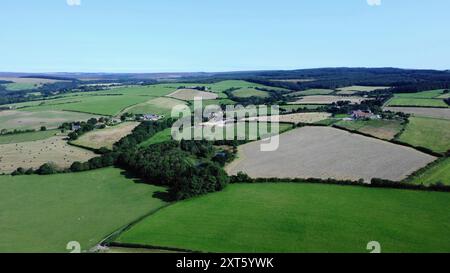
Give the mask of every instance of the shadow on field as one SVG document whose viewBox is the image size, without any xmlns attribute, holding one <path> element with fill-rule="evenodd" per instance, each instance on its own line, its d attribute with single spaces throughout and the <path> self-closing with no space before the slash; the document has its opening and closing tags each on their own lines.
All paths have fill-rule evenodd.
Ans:
<svg viewBox="0 0 450 273">
<path fill-rule="evenodd" d="M 157 184 L 150 182 L 152 181 L 146 181 L 134 175 L 130 172 L 126 171 L 122 171 L 121 174 L 122 175 L 131 180 L 135 183 L 138 184 L 148 184 L 155 185 Z M 158 191 L 154 193 L 152 197 L 157 198 L 165 202 L 170 202 L 172 201 L 168 192 L 166 191 Z"/>
</svg>

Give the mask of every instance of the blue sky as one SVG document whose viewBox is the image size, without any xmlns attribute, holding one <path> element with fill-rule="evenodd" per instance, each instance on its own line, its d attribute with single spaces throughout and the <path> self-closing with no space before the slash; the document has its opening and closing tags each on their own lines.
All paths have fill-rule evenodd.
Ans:
<svg viewBox="0 0 450 273">
<path fill-rule="evenodd" d="M 450 0 L 381 0 L 381 5 L 369 5 L 367 0 L 146 0 L 81 0 L 80 5 L 74 5 L 78 0 L 0 0 L 0 71 L 43 72 L 159 72 L 257 70 L 327 67 L 388 67 L 450 69 L 450 23 L 448 16 Z"/>
</svg>

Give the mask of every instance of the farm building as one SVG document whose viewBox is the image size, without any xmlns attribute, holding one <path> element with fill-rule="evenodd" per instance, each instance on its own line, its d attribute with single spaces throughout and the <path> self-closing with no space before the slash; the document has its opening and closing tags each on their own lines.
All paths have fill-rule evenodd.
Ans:
<svg viewBox="0 0 450 273">
<path fill-rule="evenodd" d="M 372 111 L 368 111 L 356 110 L 358 111 L 353 111 L 351 115 L 354 120 L 363 119 L 378 119 L 381 117 L 378 115 L 376 115 L 371 112 Z"/>
<path fill-rule="evenodd" d="M 141 119 L 144 121 L 157 121 L 163 118 L 164 118 L 164 116 L 160 116 L 155 114 L 147 114 L 143 115 Z"/>
</svg>

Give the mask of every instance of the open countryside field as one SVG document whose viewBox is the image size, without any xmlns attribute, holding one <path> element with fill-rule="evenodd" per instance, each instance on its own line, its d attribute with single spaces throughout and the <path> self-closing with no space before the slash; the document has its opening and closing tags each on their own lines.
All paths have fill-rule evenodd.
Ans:
<svg viewBox="0 0 450 273">
<path fill-rule="evenodd" d="M 287 94 L 287 96 L 303 96 L 320 95 L 326 95 L 330 94 L 334 92 L 334 90 L 330 89 L 307 89 L 309 90 L 300 91 Z"/>
<path fill-rule="evenodd" d="M 216 93 L 200 91 L 193 89 L 180 89 L 168 95 L 168 97 L 186 101 L 192 101 L 196 98 L 201 98 L 204 100 L 211 100 L 216 99 L 219 97 Z"/>
<path fill-rule="evenodd" d="M 392 140 L 403 128 L 402 121 L 398 120 L 356 120 L 354 121 L 341 121 L 335 124 L 338 126 L 343 127 L 350 130 L 358 131 L 365 134 L 371 135 L 375 137 L 388 140 Z"/>
<path fill-rule="evenodd" d="M 347 179 L 356 181 L 363 178 L 367 183 L 373 178 L 381 178 L 396 181 L 402 180 L 415 171 L 425 166 L 437 158 L 420 152 L 414 149 L 367 137 L 328 127 L 303 127 L 280 135 L 280 145 L 277 151 L 271 152 L 261 152 L 260 148 L 261 142 L 254 142 L 239 147 L 239 159 L 232 163 L 226 168 L 229 174 L 236 174 L 241 171 L 247 173 L 250 177 L 257 178 L 285 177 L 294 178 L 320 178 L 324 179 L 333 178 L 341 180 Z"/>
<path fill-rule="evenodd" d="M 248 88 L 243 88 L 232 92 L 233 95 L 239 98 L 245 98 L 254 97 L 265 98 L 269 97 L 269 93 L 264 91 L 256 90 L 258 89 Z"/>
<path fill-rule="evenodd" d="M 412 117 L 404 132 L 400 135 L 399 140 L 415 146 L 425 147 L 436 152 L 444 153 L 450 149 L 450 120 L 429 118 L 419 117 Z"/>
<path fill-rule="evenodd" d="M 172 109 L 176 106 L 182 105 L 186 105 L 186 102 L 175 99 L 163 97 L 155 98 L 148 101 L 128 108 L 121 112 L 128 112 L 134 114 L 155 114 L 159 115 L 170 116 Z"/>
<path fill-rule="evenodd" d="M 281 183 L 279 184 L 240 184 L 228 186 L 224 191 L 174 204 L 159 211 L 138 223 L 119 237 L 117 242 L 186 249 L 205 252 L 223 252 L 232 253 L 251 252 L 255 253 L 274 252 L 290 253 L 305 252 L 367 252 L 366 245 L 375 238 L 381 243 L 383 252 L 450 252 L 450 239 L 448 232 L 450 225 L 450 200 L 447 193 L 426 192 L 344 186 Z M 420 219 L 420 221 L 411 221 L 411 219 Z"/>
<path fill-rule="evenodd" d="M 444 94 L 444 90 L 430 90 L 432 91 L 427 91 L 415 93 L 403 93 L 395 94 L 393 99 L 389 100 L 386 105 L 390 107 L 402 106 L 411 107 L 438 107 L 445 108 L 450 107 L 442 100 L 449 94 Z"/>
<path fill-rule="evenodd" d="M 270 122 L 284 122 L 297 124 L 300 123 L 314 123 L 328 118 L 331 117 L 331 114 L 324 112 L 314 112 L 312 113 L 298 113 L 283 115 L 262 116 L 247 118 L 243 120 L 249 121 Z"/>
<path fill-rule="evenodd" d="M 59 127 L 62 123 L 66 122 L 77 121 L 85 121 L 92 117 L 100 117 L 98 116 L 89 114 L 72 112 L 62 111 L 54 111 L 50 110 L 40 111 L 25 111 L 9 110 L 7 111 L 0 111 L 0 129 L 7 129 L 8 131 L 16 129 L 20 130 L 33 129 L 40 129 L 41 126 L 44 126 L 50 129 Z"/>
<path fill-rule="evenodd" d="M 1 135 L 0 136 L 0 144 L 6 144 L 17 143 L 34 141 L 46 139 L 56 135 L 61 132 L 58 130 L 49 130 L 45 131 L 40 131 L 24 133 L 17 134 Z"/>
<path fill-rule="evenodd" d="M 285 110 L 283 111 L 290 112 L 300 110 L 300 109 L 315 110 L 321 107 L 325 107 L 328 105 L 318 105 L 320 104 L 312 105 L 299 105 L 292 104 L 288 105 L 280 105 L 280 110 Z"/>
<path fill-rule="evenodd" d="M 24 169 L 32 168 L 36 169 L 45 163 L 52 162 L 61 168 L 65 168 L 70 167 L 73 162 L 77 161 L 84 162 L 96 156 L 95 154 L 87 150 L 72 146 L 67 143 L 62 136 L 56 136 L 42 140 L 18 143 L 6 144 L 0 145 L 0 173 L 10 173 L 21 167 L 26 168 Z"/>
<path fill-rule="evenodd" d="M 38 78 L 30 78 L 10 77 L 0 77 L 0 81 L 9 81 L 14 83 L 4 84 L 7 90 L 10 91 L 28 90 L 40 87 L 44 84 L 51 83 L 60 82 L 61 80 L 48 79 Z"/>
<path fill-rule="evenodd" d="M 390 87 L 382 86 L 350 86 L 348 87 L 338 88 L 338 94 L 343 95 L 351 95 L 360 92 L 372 92 L 376 90 L 382 90 L 387 89 Z"/>
<path fill-rule="evenodd" d="M 157 133 L 149 139 L 143 142 L 138 146 L 142 147 L 148 147 L 155 144 L 161 143 L 172 140 L 171 130 L 173 130 L 170 128 L 168 128 L 164 130 Z"/>
<path fill-rule="evenodd" d="M 103 147 L 110 149 L 112 149 L 113 145 L 114 144 L 124 137 L 128 135 L 132 132 L 134 128 L 140 124 L 139 122 L 126 122 L 115 126 L 104 129 L 92 131 L 87 133 L 83 135 L 75 141 L 73 141 L 74 144 L 85 147 L 95 149 L 99 149 Z"/>
<path fill-rule="evenodd" d="M 0 229 L 3 233 L 0 237 L 0 252 L 68 252 L 65 247 L 69 241 L 79 241 L 83 250 L 88 250 L 110 234 L 134 221 L 148 213 L 166 204 L 162 201 L 151 196 L 157 192 L 164 192 L 163 188 L 138 183 L 122 175 L 119 169 L 108 168 L 94 171 L 46 176 L 0 176 L 0 206 L 2 210 L 0 217 Z"/>
<path fill-rule="evenodd" d="M 368 100 L 366 98 L 355 96 L 350 97 L 338 96 L 334 96 L 318 95 L 316 96 L 308 96 L 300 98 L 298 101 L 292 102 L 289 104 L 329 104 L 336 103 L 340 101 L 349 101 L 354 104 L 360 103 L 364 100 Z"/>
<path fill-rule="evenodd" d="M 423 172 L 421 172 L 415 176 L 408 180 L 408 182 L 419 184 L 423 184 L 427 185 L 431 184 L 442 183 L 446 185 L 450 185 L 450 158 L 444 158 L 439 160 L 436 164 L 427 169 Z"/>
<path fill-rule="evenodd" d="M 434 108 L 414 107 L 386 107 L 382 108 L 386 111 L 399 112 L 401 112 L 414 115 L 418 117 L 428 117 L 435 118 L 450 119 L 450 108 Z"/>
</svg>

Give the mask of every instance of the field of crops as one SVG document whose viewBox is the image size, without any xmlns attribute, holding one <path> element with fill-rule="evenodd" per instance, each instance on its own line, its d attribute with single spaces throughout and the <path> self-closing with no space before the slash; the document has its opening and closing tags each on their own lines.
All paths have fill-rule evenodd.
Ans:
<svg viewBox="0 0 450 273">
<path fill-rule="evenodd" d="M 85 121 L 92 117 L 97 117 L 99 116 L 82 113 L 61 111 L 19 111 L 13 110 L 11 111 L 0 111 L 0 129 L 6 129 L 9 131 L 16 129 L 22 130 L 31 129 L 40 129 L 41 125 L 47 127 L 47 129 L 51 129 L 56 128 L 65 122 L 78 121 Z"/>
<path fill-rule="evenodd" d="M 112 149 L 113 145 L 114 144 L 124 137 L 130 134 L 136 126 L 140 124 L 137 122 L 127 122 L 115 126 L 104 129 L 92 131 L 85 134 L 73 142 L 76 145 L 94 149 L 99 149 L 103 147 L 110 149 Z"/>
<path fill-rule="evenodd" d="M 239 159 L 227 166 L 228 173 L 235 174 L 241 171 L 247 173 L 250 177 L 259 178 L 277 177 L 304 178 L 320 178 L 324 179 L 333 178 L 341 180 L 349 179 L 355 181 L 362 179 L 368 182 L 373 178 L 380 178 L 398 181 L 405 179 L 408 175 L 432 162 L 436 158 L 410 148 L 371 138 L 328 127 L 303 127 L 280 135 L 280 144 L 278 150 L 271 152 L 262 152 L 260 148 L 261 142 L 254 142 L 239 147 Z"/>
<path fill-rule="evenodd" d="M 429 118 L 417 117 L 412 117 L 404 132 L 400 136 L 399 140 L 415 146 L 425 147 L 434 151 L 443 153 L 450 149 L 450 120 Z"/>
<path fill-rule="evenodd" d="M 204 100 L 213 100 L 219 97 L 216 93 L 210 92 L 199 91 L 194 89 L 180 89 L 168 95 L 168 97 L 174 98 L 180 100 L 188 101 L 192 101 L 196 98 L 200 98 Z"/>
<path fill-rule="evenodd" d="M 73 162 L 78 161 L 84 162 L 96 156 L 95 154 L 87 150 L 68 145 L 63 136 L 56 136 L 41 140 L 17 143 L 5 144 L 0 145 L 0 173 L 10 173 L 21 167 L 26 168 L 24 169 L 32 168 L 36 169 L 42 165 L 49 162 L 55 163 L 58 167 L 63 168 L 70 167 Z"/>
<path fill-rule="evenodd" d="M 398 120 L 357 120 L 353 121 L 341 121 L 335 124 L 338 126 L 343 127 L 350 130 L 358 131 L 365 134 L 371 135 L 375 137 L 388 140 L 392 140 L 401 130 L 403 127 L 402 122 Z"/>
<path fill-rule="evenodd" d="M 384 110 L 388 111 L 397 112 L 401 112 L 414 115 L 420 117 L 429 117 L 433 118 L 450 119 L 450 108 L 435 108 L 415 107 L 384 107 Z"/>
<path fill-rule="evenodd" d="M 298 124 L 299 123 L 314 123 L 328 118 L 331 117 L 331 114 L 324 112 L 313 112 L 309 113 L 297 113 L 282 115 L 260 116 L 243 119 L 248 121 L 271 122 L 282 122 Z"/>
<path fill-rule="evenodd" d="M 138 183 L 121 175 L 121 170 L 109 168 L 99 170 L 74 174 L 65 174 L 46 176 L 0 176 L 0 205 L 2 209 L 0 225 L 1 234 L 0 239 L 0 252 L 68 252 L 65 245 L 71 241 L 78 241 L 84 251 L 94 246 L 111 233 L 148 213 L 166 204 L 162 201 L 151 196 L 156 192 L 165 190 L 162 188 Z"/>
<path fill-rule="evenodd" d="M 328 89 L 309 89 L 307 90 L 290 93 L 287 95 L 292 96 L 303 96 L 320 95 L 326 95 L 330 94 L 334 92 L 334 90 Z"/>
<path fill-rule="evenodd" d="M 119 237 L 117 242 L 195 250 L 205 252 L 226 252 L 230 253 L 253 252 L 366 252 L 368 242 L 375 240 L 380 242 L 383 252 L 450 252 L 450 239 L 448 232 L 450 225 L 450 199 L 446 193 L 376 189 L 362 187 L 280 183 L 282 184 L 241 184 L 228 186 L 224 191 L 174 204 L 159 211 L 140 222 Z M 414 222 L 410 219 L 421 219 Z"/>
<path fill-rule="evenodd" d="M 382 90 L 387 89 L 390 87 L 382 86 L 348 86 L 350 87 L 346 87 L 337 89 L 339 91 L 338 94 L 343 95 L 351 95 L 360 92 L 372 92 L 376 90 Z"/>
</svg>

